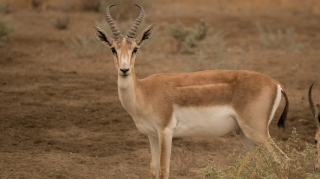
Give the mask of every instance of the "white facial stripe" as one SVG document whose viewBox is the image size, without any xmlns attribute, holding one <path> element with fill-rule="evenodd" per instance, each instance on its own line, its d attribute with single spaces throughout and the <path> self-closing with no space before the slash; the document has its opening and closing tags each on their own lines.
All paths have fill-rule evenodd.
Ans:
<svg viewBox="0 0 320 179">
<path fill-rule="evenodd" d="M 130 67 L 130 55 L 128 55 L 132 53 L 130 52 L 129 54 L 126 50 L 126 48 L 120 48 L 118 52 L 119 56 L 118 61 L 120 69 L 129 69 Z M 122 41 L 123 42 L 121 42 L 124 47 L 126 46 L 127 41 L 124 37 Z"/>
<path fill-rule="evenodd" d="M 129 59 L 127 55 L 121 55 L 120 60 L 120 68 L 123 69 L 129 69 L 129 65 L 130 67 L 129 63 Z"/>
<path fill-rule="evenodd" d="M 122 55 L 121 58 L 121 63 L 128 63 L 128 56 L 126 55 Z"/>
</svg>

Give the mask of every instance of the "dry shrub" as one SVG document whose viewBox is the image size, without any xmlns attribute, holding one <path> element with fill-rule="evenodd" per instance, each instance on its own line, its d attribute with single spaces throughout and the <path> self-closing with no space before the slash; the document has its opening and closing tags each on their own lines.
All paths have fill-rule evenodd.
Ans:
<svg viewBox="0 0 320 179">
<path fill-rule="evenodd" d="M 1 45 L 6 41 L 10 39 L 10 35 L 13 31 L 14 30 L 12 26 L 10 25 L 9 21 L 5 21 L 7 20 L 3 21 L 0 21 L 0 45 Z"/>
<path fill-rule="evenodd" d="M 186 63 L 187 67 L 186 70 L 189 71 L 209 70 L 212 69 L 226 69 L 233 70 L 240 69 L 242 65 L 242 61 L 238 61 L 230 58 L 227 49 L 227 45 L 225 42 L 224 38 L 226 34 L 227 33 L 220 31 L 216 31 L 218 32 L 212 32 L 206 36 L 206 38 L 198 43 L 196 48 L 193 49 L 194 53 L 191 60 L 190 61 Z"/>
<path fill-rule="evenodd" d="M 168 31 L 169 36 L 173 37 L 176 41 L 177 42 L 176 49 L 177 52 L 181 51 L 182 44 L 183 45 L 189 50 L 191 50 L 197 47 L 198 47 L 198 43 L 206 38 L 207 34 L 207 33 L 209 29 L 205 22 L 206 21 L 200 20 L 200 22 L 194 27 L 193 28 L 184 26 L 180 21 L 177 22 L 171 25 L 168 25 L 167 31 Z"/>
<path fill-rule="evenodd" d="M 300 51 L 311 43 L 311 41 L 307 42 L 297 42 L 297 34 L 295 33 L 295 29 L 291 27 L 286 29 L 285 30 L 285 31 L 278 30 L 275 32 L 269 28 L 270 27 L 265 28 L 260 25 L 260 23 L 257 23 L 256 25 L 258 29 L 259 33 L 259 42 L 264 46 L 271 49 L 281 49 L 292 52 Z"/>
<path fill-rule="evenodd" d="M 8 4 L 4 2 L 0 2 L 0 13 L 9 13 L 10 12 Z"/>
<path fill-rule="evenodd" d="M 208 30 L 208 28 L 206 24 L 202 19 L 191 31 L 191 33 L 185 40 L 185 44 L 187 48 L 193 48 L 198 47 L 198 43 L 206 38 Z"/>
<path fill-rule="evenodd" d="M 186 65 L 186 71 L 195 71 L 213 69 L 230 69 L 234 70 L 240 68 L 242 64 L 242 61 L 237 61 L 228 58 L 227 46 L 224 40 L 226 33 L 222 31 L 213 31 L 202 19 L 194 28 L 184 26 L 181 22 L 177 21 L 179 22 L 167 26 L 167 31 L 172 38 L 176 40 L 176 52 L 182 52 L 180 51 L 191 53 L 193 54 L 192 58 L 187 60 Z"/>
<path fill-rule="evenodd" d="M 32 8 L 36 9 L 42 6 L 43 2 L 43 0 L 31 0 L 31 4 Z"/>
<path fill-rule="evenodd" d="M 56 18 L 54 24 L 55 27 L 59 30 L 63 30 L 67 29 L 69 25 L 70 19 L 68 15 L 64 15 L 64 16 Z"/>
<path fill-rule="evenodd" d="M 264 178 L 273 179 L 287 178 L 294 179 L 299 179 L 303 178 L 310 179 L 319 178 L 319 174 L 315 173 L 313 170 L 313 164 L 315 156 L 315 146 L 306 143 L 305 148 L 301 149 L 298 144 L 299 137 L 294 127 L 290 140 L 284 144 L 280 143 L 276 146 L 283 146 L 285 152 L 290 159 L 290 161 L 285 168 L 285 164 L 279 161 L 286 161 L 286 158 L 278 150 L 274 150 L 279 160 L 274 160 L 273 156 L 263 148 L 258 146 L 254 151 L 246 155 L 234 153 L 229 157 L 233 158 L 233 164 L 229 166 L 225 169 L 220 169 L 216 166 L 212 157 L 210 157 L 210 164 L 206 167 L 202 169 L 205 178 L 224 179 L 230 179 L 234 178 L 241 179 L 249 179 L 247 178 L 258 179 Z M 272 148 L 276 149 L 275 144 Z"/>
<path fill-rule="evenodd" d="M 168 30 L 169 36 L 173 37 L 176 41 L 177 43 L 176 48 L 176 52 L 179 52 L 181 49 L 182 45 L 185 41 L 188 35 L 191 33 L 192 29 L 184 26 L 180 21 L 177 22 L 171 25 L 168 25 Z"/>
<path fill-rule="evenodd" d="M 79 57 L 84 57 L 92 55 L 97 53 L 97 52 L 102 54 L 105 53 L 110 53 L 109 49 L 104 46 L 101 42 L 96 39 L 94 35 L 86 36 L 88 35 L 78 35 L 69 39 L 65 39 L 63 40 L 65 45 Z"/>
<path fill-rule="evenodd" d="M 184 46 L 184 52 L 188 52 L 193 54 L 193 58 L 186 63 L 186 71 L 195 71 L 211 69 L 238 69 L 241 65 L 242 62 L 232 60 L 228 58 L 228 53 L 226 44 L 224 40 L 225 33 L 221 31 L 214 32 L 205 22 L 206 21 L 201 20 L 194 28 L 184 26 L 180 21 L 176 23 L 168 26 L 167 31 L 172 38 L 176 40 L 176 52 L 181 52 Z"/>
<path fill-rule="evenodd" d="M 175 149 L 172 156 L 173 164 L 174 168 L 175 168 L 180 176 L 187 176 L 191 167 L 195 165 L 196 165 L 196 161 L 195 150 L 195 146 L 192 146 L 188 147 L 184 144 L 181 142 L 177 145 L 180 147 Z M 191 151 L 191 155 L 190 153 Z"/>
<path fill-rule="evenodd" d="M 90 11 L 99 12 L 101 7 L 102 0 L 80 0 L 82 8 L 85 11 Z"/>
<path fill-rule="evenodd" d="M 93 52 L 91 48 L 90 48 L 93 42 L 93 38 L 87 37 L 89 36 L 81 35 L 77 35 L 77 36 L 70 38 L 72 39 L 64 40 L 64 42 L 69 48 L 69 49 L 75 53 L 80 57 L 91 55 Z"/>
</svg>

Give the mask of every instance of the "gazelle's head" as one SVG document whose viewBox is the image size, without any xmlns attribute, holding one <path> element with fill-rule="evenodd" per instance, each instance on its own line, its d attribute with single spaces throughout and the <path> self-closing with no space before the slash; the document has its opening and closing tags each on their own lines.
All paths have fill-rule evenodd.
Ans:
<svg viewBox="0 0 320 179">
<path fill-rule="evenodd" d="M 135 38 L 138 27 L 142 21 L 144 14 L 144 10 L 140 5 L 135 5 L 140 8 L 140 13 L 126 36 L 123 36 L 111 16 L 109 12 L 109 8 L 115 5 L 109 5 L 106 9 L 106 15 L 107 21 L 110 26 L 112 32 L 113 38 L 112 38 L 104 31 L 100 27 L 95 27 L 96 33 L 96 37 L 107 46 L 110 48 L 113 54 L 115 66 L 118 73 L 121 77 L 126 77 L 130 75 L 133 69 L 137 51 L 142 45 L 144 43 L 151 37 L 154 27 L 153 25 L 148 26 L 143 32 L 139 38 Z"/>
<path fill-rule="evenodd" d="M 318 154 L 315 160 L 315 164 L 314 168 L 315 170 L 320 169 L 320 105 L 318 104 L 314 104 L 312 97 L 312 88 L 314 84 L 314 83 L 310 86 L 308 95 L 309 99 L 310 106 L 313 116 L 313 117 L 315 120 L 316 121 L 317 129 L 315 136 L 315 141 L 317 149 Z"/>
</svg>

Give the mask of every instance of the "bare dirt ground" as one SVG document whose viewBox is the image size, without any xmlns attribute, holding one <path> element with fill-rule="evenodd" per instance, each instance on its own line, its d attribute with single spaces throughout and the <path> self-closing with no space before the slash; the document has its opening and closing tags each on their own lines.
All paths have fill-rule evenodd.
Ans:
<svg viewBox="0 0 320 179">
<path fill-rule="evenodd" d="M 69 12 L 70 22 L 67 30 L 57 30 L 49 19 L 62 13 L 54 9 L 42 10 L 19 9 L 6 14 L 1 14 L 1 18 L 9 17 L 16 27 L 11 39 L 0 47 L 0 178 L 102 178 L 119 179 L 150 178 L 149 166 L 150 154 L 147 136 L 140 134 L 130 116 L 122 107 L 119 101 L 117 91 L 116 75 L 110 53 L 95 52 L 89 55 L 81 56 L 69 49 L 64 40 L 80 34 L 94 36 L 93 28 L 95 21 L 103 19 L 103 13 L 76 11 Z M 285 131 L 277 129 L 276 124 L 283 107 L 283 100 L 270 127 L 271 134 L 276 140 L 285 142 L 290 136 L 292 128 L 295 127 L 300 135 L 300 145 L 314 142 L 315 123 L 312 118 L 307 99 L 307 91 L 311 83 L 317 82 L 314 88 L 314 98 L 320 103 L 320 22 L 320 16 L 315 13 L 285 10 L 266 11 L 220 10 L 216 6 L 214 11 L 204 5 L 188 5 L 177 3 L 170 7 L 158 3 L 145 9 L 146 15 L 145 24 L 157 23 L 155 24 L 173 23 L 179 20 L 186 24 L 194 24 L 203 18 L 215 30 L 227 32 L 225 38 L 229 58 L 241 61 L 241 69 L 252 70 L 267 74 L 281 82 L 285 88 L 290 102 L 290 107 Z M 209 155 L 215 159 L 217 165 L 224 166 L 228 164 L 227 156 L 236 149 L 239 153 L 245 149 L 232 134 L 223 137 L 208 139 L 177 138 L 173 140 L 173 152 L 171 160 L 171 178 L 203 178 L 200 169 L 208 164 Z M 193 54 L 185 53 L 175 53 L 170 50 L 170 41 L 161 46 L 153 45 L 152 50 L 141 50 L 138 54 L 136 65 L 137 77 L 142 78 L 155 73 L 185 71 L 186 61 Z M 294 26 L 299 39 L 312 41 L 312 43 L 298 53 L 279 49 L 268 49 L 259 44 L 256 21 L 273 29 L 284 29 Z M 155 31 L 167 38 L 162 27 Z M 191 65 L 198 66 L 195 60 Z M 114 16 L 117 12 L 111 11 Z"/>
</svg>

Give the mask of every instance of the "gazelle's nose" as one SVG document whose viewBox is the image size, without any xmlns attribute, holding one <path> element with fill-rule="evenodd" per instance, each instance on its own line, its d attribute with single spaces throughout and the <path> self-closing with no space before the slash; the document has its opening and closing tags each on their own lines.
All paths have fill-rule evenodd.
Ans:
<svg viewBox="0 0 320 179">
<path fill-rule="evenodd" d="M 119 69 L 124 73 L 122 74 L 126 75 L 126 73 L 130 70 L 128 69 Z"/>
</svg>

